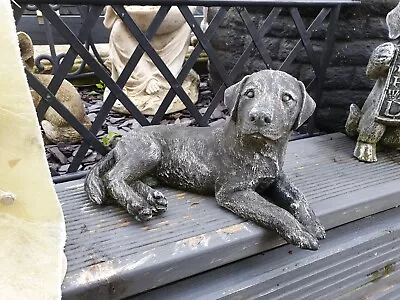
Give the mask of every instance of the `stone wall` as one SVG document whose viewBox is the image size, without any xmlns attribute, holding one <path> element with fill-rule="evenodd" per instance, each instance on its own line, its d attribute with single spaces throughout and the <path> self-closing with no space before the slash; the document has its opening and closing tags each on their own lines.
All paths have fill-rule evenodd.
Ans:
<svg viewBox="0 0 400 300">
<path fill-rule="evenodd" d="M 398 0 L 365 0 L 359 5 L 342 7 L 339 23 L 336 32 L 336 41 L 327 73 L 322 100 L 317 113 L 317 126 L 322 130 L 330 132 L 343 131 L 344 125 L 350 104 L 355 102 L 361 107 L 375 82 L 365 77 L 365 69 L 371 53 L 376 46 L 389 40 L 385 18 L 387 13 L 397 4 Z M 212 44 L 228 70 L 232 68 L 251 40 L 246 28 L 237 12 L 232 8 L 212 40 Z M 274 23 L 272 29 L 263 39 L 266 46 L 274 62 L 273 68 L 277 68 L 291 50 L 299 37 L 295 26 L 287 10 L 284 10 Z M 287 71 L 307 84 L 313 78 L 313 72 L 306 54 L 303 49 L 298 58 Z M 236 81 L 243 76 L 258 70 L 265 69 L 265 65 L 255 49 Z M 312 33 L 312 43 L 317 55 L 321 55 L 327 23 L 326 21 L 321 28 Z M 269 10 L 252 7 L 249 11 L 256 26 L 260 26 L 268 14 Z M 307 27 L 318 13 L 320 9 L 310 8 L 300 9 L 300 13 L 305 20 L 305 24 Z M 217 72 L 211 63 L 210 70 L 213 87 L 219 86 L 220 80 Z M 210 9 L 208 18 L 211 19 L 215 13 L 215 9 Z"/>
</svg>

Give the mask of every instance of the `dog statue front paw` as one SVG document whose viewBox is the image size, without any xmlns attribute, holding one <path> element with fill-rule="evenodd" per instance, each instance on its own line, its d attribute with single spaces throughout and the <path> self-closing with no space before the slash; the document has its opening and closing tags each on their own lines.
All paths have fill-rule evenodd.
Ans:
<svg viewBox="0 0 400 300">
<path fill-rule="evenodd" d="M 326 235 L 325 230 L 323 226 L 318 219 L 309 204 L 305 199 L 303 195 L 301 195 L 302 201 L 295 202 L 290 205 L 290 210 L 294 217 L 305 227 L 306 231 L 318 239 L 325 239 Z"/>
<path fill-rule="evenodd" d="M 355 147 L 354 151 L 354 155 L 358 160 L 366 162 L 376 162 L 377 160 L 376 150 L 376 146 L 375 144 L 371 144 L 358 141 Z"/>
<path fill-rule="evenodd" d="M 312 227 L 314 228 L 313 232 L 317 239 L 324 239 L 326 238 L 326 234 L 324 226 L 322 225 L 318 219 L 315 221 L 315 225 Z"/>
<path fill-rule="evenodd" d="M 304 222 L 302 223 L 305 228 L 306 228 L 307 232 L 311 234 L 316 238 L 319 240 L 324 239 L 326 238 L 326 234 L 325 230 L 323 226 L 318 219 L 314 216 L 315 217 L 311 219 L 307 222 Z"/>
<path fill-rule="evenodd" d="M 283 238 L 288 242 L 302 249 L 313 250 L 318 250 L 319 248 L 319 243 L 317 238 L 303 228 L 299 227 L 300 228 L 292 229 L 290 232 L 286 233 L 280 233 Z"/>
</svg>

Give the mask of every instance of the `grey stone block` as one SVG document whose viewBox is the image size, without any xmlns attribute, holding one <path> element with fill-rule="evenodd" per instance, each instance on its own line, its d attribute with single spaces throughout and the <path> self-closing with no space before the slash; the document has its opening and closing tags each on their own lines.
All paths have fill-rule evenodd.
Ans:
<svg viewBox="0 0 400 300">
<path fill-rule="evenodd" d="M 366 66 L 369 60 L 369 58 L 372 52 L 376 47 L 384 42 L 384 40 L 369 40 L 360 40 L 349 42 L 342 42 L 336 43 L 332 54 L 331 61 L 331 65 L 340 66 L 353 65 L 362 66 Z"/>
<path fill-rule="evenodd" d="M 322 95 L 321 103 L 320 107 L 323 108 L 333 106 L 337 106 L 342 107 L 347 111 L 350 105 L 350 104 L 354 103 L 358 105 L 358 106 L 362 106 L 368 96 L 370 90 L 349 90 L 324 90 L 323 97 Z"/>
<path fill-rule="evenodd" d="M 370 91 L 374 84 L 374 81 L 366 78 L 364 66 L 334 66 L 328 68 L 326 72 L 326 76 L 323 87 L 325 91 L 328 90 L 342 90 L 346 89 L 351 90 L 366 90 Z M 305 83 L 309 83 L 313 78 L 315 74 L 310 65 L 302 65 L 299 77 L 299 79 Z"/>
<path fill-rule="evenodd" d="M 327 132 L 344 132 L 344 126 L 347 118 L 348 112 L 344 107 L 337 106 L 327 107 L 317 109 L 316 120 L 316 124 L 319 130 Z"/>
</svg>

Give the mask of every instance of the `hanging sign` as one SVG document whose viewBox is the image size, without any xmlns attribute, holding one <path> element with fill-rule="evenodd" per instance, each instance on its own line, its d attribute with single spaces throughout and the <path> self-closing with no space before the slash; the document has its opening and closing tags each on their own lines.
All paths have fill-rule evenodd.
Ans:
<svg viewBox="0 0 400 300">
<path fill-rule="evenodd" d="M 400 125 L 400 61 L 399 48 L 396 46 L 395 54 L 390 66 L 388 74 L 384 88 L 382 92 L 378 106 L 378 115 L 376 116 L 376 120 L 381 123 L 389 125 Z"/>
</svg>

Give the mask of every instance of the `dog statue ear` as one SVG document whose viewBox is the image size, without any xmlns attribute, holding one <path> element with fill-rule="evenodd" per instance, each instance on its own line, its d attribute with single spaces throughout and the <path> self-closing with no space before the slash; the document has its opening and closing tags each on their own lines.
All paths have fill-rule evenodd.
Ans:
<svg viewBox="0 0 400 300">
<path fill-rule="evenodd" d="M 316 105 L 316 104 L 310 95 L 308 94 L 304 85 L 301 81 L 298 81 L 299 83 L 302 94 L 302 97 L 300 105 L 300 109 L 296 120 L 293 126 L 293 129 L 296 129 L 300 127 L 313 113 L 315 109 Z"/>
<path fill-rule="evenodd" d="M 249 75 L 247 75 L 240 81 L 235 84 L 232 85 L 225 90 L 224 95 L 224 103 L 225 105 L 228 109 L 232 120 L 236 122 L 237 118 L 237 110 L 239 103 L 240 95 L 243 87 L 249 77 Z"/>
</svg>

